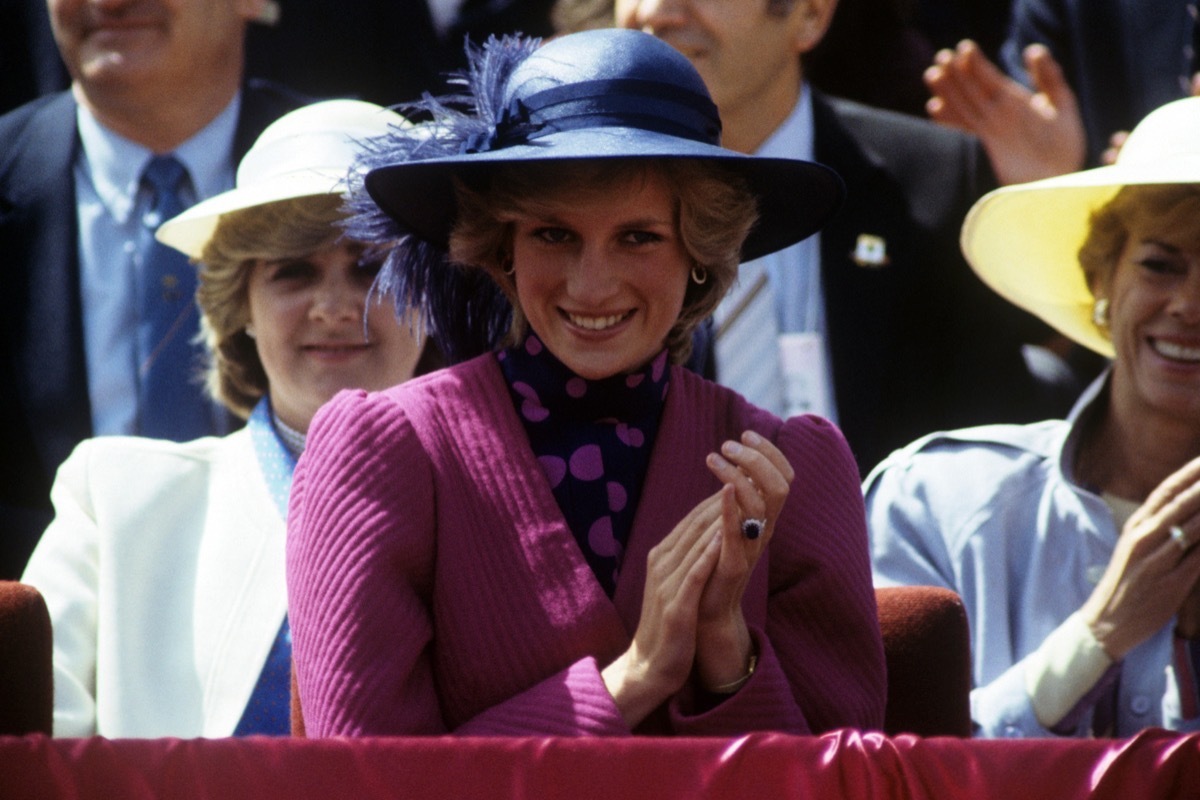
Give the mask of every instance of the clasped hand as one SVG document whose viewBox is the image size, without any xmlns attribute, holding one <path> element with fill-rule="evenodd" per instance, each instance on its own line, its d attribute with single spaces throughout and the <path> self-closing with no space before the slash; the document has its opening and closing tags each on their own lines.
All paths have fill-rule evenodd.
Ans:
<svg viewBox="0 0 1200 800">
<path fill-rule="evenodd" d="M 795 472 L 775 445 L 749 430 L 737 441 L 724 442 L 720 453 L 710 453 L 705 464 L 723 484 L 721 489 L 699 503 L 649 554 L 641 615 L 630 648 L 603 671 L 604 680 L 631 728 L 685 684 L 694 671 L 701 689 L 713 690 L 737 681 L 745 673 L 753 644 L 741 609 L 742 596 L 754 567 L 772 537 L 776 521 L 786 499 Z M 754 540 L 743 535 L 742 522 L 747 519 L 766 520 L 763 533 Z"/>
<path fill-rule="evenodd" d="M 1200 457 L 1189 462 L 1163 481 L 1133 514 L 1125 525 L 1105 572 L 1082 609 L 1084 619 L 1110 658 L 1120 660 L 1126 653 L 1151 636 L 1175 616 L 1179 634 L 1189 638 L 1200 637 L 1200 547 L 1195 546 L 1200 540 Z M 1179 533 L 1172 535 L 1172 528 L 1178 527 Z"/>
</svg>

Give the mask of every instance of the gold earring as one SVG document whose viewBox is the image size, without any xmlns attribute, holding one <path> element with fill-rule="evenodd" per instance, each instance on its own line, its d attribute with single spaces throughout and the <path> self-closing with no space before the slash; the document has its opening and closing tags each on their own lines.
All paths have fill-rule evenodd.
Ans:
<svg viewBox="0 0 1200 800">
<path fill-rule="evenodd" d="M 244 329 L 247 336 L 252 339 L 256 339 L 256 334 L 252 324 L 248 323 Z"/>
<path fill-rule="evenodd" d="M 1092 315 L 1092 320 L 1095 325 L 1100 328 L 1109 328 L 1109 310 L 1110 304 L 1108 298 L 1097 298 L 1094 303 Z"/>
<path fill-rule="evenodd" d="M 698 285 L 702 285 L 706 283 L 708 279 L 708 275 L 707 271 L 703 266 L 696 265 L 691 268 L 691 280 Z"/>
</svg>

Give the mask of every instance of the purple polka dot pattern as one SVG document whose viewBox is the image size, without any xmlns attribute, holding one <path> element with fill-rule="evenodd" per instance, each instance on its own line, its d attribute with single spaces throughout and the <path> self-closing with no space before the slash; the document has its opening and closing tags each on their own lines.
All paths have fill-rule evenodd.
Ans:
<svg viewBox="0 0 1200 800">
<path fill-rule="evenodd" d="M 593 481 L 599 479 L 604 473 L 601 450 L 598 445 L 590 444 L 579 448 L 571 455 L 569 463 L 570 475 L 582 481 Z"/>
<path fill-rule="evenodd" d="M 607 486 L 608 496 L 608 502 L 610 510 L 614 512 L 620 512 L 626 507 L 628 500 L 628 495 L 623 485 L 618 482 L 608 482 Z"/>
<path fill-rule="evenodd" d="M 595 521 L 588 532 L 588 544 L 592 551 L 601 556 L 610 557 L 615 557 L 619 555 L 622 548 L 613 535 L 612 517 L 606 515 Z"/>
<path fill-rule="evenodd" d="M 613 594 L 669 384 L 666 349 L 636 372 L 589 381 L 573 373 L 555 357 L 533 333 L 519 345 L 498 355 L 498 360 L 533 451 L 582 554 L 606 592 Z"/>
<path fill-rule="evenodd" d="M 566 476 L 567 472 L 567 464 L 562 458 L 555 456 L 539 456 L 538 460 L 549 482 L 552 489 L 557 488 Z"/>
<path fill-rule="evenodd" d="M 514 383 L 511 389 L 523 398 L 520 408 L 522 416 L 531 422 L 542 422 L 551 414 L 541 403 L 536 391 L 526 383 Z"/>
<path fill-rule="evenodd" d="M 620 441 L 631 447 L 641 447 L 645 442 L 645 436 L 641 430 L 631 427 L 624 423 L 621 423 L 616 426 L 615 431 L 616 435 Z"/>
</svg>

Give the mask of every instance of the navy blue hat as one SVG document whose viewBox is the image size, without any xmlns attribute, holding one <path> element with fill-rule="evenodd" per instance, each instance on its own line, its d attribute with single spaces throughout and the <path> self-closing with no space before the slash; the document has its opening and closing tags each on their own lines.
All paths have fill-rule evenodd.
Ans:
<svg viewBox="0 0 1200 800">
<path fill-rule="evenodd" d="M 493 40 L 471 60 L 470 95 L 456 99 L 474 104 L 473 113 L 461 114 L 433 101 L 434 122 L 421 132 L 397 131 L 398 138 L 378 146 L 366 160 L 365 188 L 374 202 L 404 230 L 432 244 L 445 248 L 455 218 L 454 177 L 466 177 L 502 164 L 569 160 L 684 158 L 719 163 L 745 179 L 758 202 L 759 220 L 742 246 L 742 260 L 749 260 L 792 245 L 820 229 L 840 206 L 845 192 L 838 174 L 819 164 L 793 159 L 752 157 L 720 147 L 721 122 L 703 81 L 686 57 L 652 35 L 633 30 L 601 29 L 564 36 L 539 47 L 537 40 Z"/>
</svg>

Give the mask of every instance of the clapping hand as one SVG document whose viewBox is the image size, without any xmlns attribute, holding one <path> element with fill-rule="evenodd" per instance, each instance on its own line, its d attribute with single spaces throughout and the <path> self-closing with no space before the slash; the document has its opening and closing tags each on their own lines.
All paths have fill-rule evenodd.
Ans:
<svg viewBox="0 0 1200 800">
<path fill-rule="evenodd" d="M 1000 70 L 973 41 L 965 40 L 953 50 L 940 50 L 923 77 L 933 96 L 926 105 L 930 117 L 939 123 L 973 133 L 981 140 L 1000 184 L 1020 183 L 1079 170 L 1085 165 L 1086 137 L 1076 97 L 1049 50 L 1041 44 L 1029 45 L 1023 52 L 1024 63 L 1036 90 L 1032 91 Z"/>
<path fill-rule="evenodd" d="M 1134 513 L 1125 525 L 1105 572 L 1082 609 L 1084 619 L 1110 658 L 1120 660 L 1130 650 L 1147 639 L 1178 614 L 1182 633 L 1191 637 L 1200 632 L 1200 591 L 1197 586 L 1200 576 L 1200 501 L 1200 457 L 1189 462 L 1163 481 Z"/>
<path fill-rule="evenodd" d="M 724 485 L 719 491 L 699 503 L 649 554 L 641 615 L 630 647 L 601 674 L 629 726 L 633 727 L 686 683 L 695 667 L 703 688 L 713 690 L 736 682 L 745 672 L 751 651 L 750 637 L 741 609 L 742 595 L 760 556 L 768 545 L 795 472 L 775 445 L 753 432 L 745 432 L 740 442 L 728 441 L 707 459 L 708 467 Z M 765 520 L 760 535 L 750 540 L 743 532 L 743 522 L 748 519 Z"/>
</svg>

